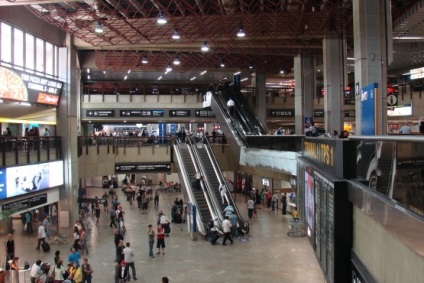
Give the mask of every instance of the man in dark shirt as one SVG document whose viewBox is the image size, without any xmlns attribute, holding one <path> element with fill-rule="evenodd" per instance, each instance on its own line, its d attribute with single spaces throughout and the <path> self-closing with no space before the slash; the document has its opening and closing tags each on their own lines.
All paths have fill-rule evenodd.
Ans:
<svg viewBox="0 0 424 283">
<path fill-rule="evenodd" d="M 114 238 L 115 246 L 118 247 L 119 243 L 119 242 L 124 240 L 124 236 L 121 234 L 120 234 L 118 229 L 115 229 L 114 232 Z"/>
<path fill-rule="evenodd" d="M 14 258 L 15 244 L 11 234 L 7 234 L 7 239 L 5 243 L 6 259 L 6 270 L 8 270 L 8 261 L 13 259 Z"/>
</svg>

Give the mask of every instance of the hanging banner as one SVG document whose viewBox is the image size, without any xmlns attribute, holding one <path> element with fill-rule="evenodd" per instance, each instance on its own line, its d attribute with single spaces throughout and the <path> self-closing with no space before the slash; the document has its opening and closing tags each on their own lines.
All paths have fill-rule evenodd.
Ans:
<svg viewBox="0 0 424 283">
<path fill-rule="evenodd" d="M 160 122 L 159 125 L 159 137 L 166 137 L 167 133 L 166 129 L 167 123 L 163 122 Z"/>
<path fill-rule="evenodd" d="M 361 102 L 361 135 L 370 135 L 374 136 L 376 128 L 375 125 L 376 119 L 375 114 L 375 104 L 378 85 L 377 83 L 372 83 L 362 88 L 360 96 Z"/>
</svg>

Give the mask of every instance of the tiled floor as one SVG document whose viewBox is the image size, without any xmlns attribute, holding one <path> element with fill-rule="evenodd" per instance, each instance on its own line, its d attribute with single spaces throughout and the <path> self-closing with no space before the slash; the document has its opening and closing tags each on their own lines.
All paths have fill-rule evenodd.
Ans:
<svg viewBox="0 0 424 283">
<path fill-rule="evenodd" d="M 135 203 L 130 207 L 129 203 L 124 199 L 122 192 L 117 192 L 126 213 L 126 222 L 127 232 L 125 236 L 125 242 L 129 241 L 135 253 L 135 258 L 138 282 L 161 282 L 161 277 L 166 276 L 170 278 L 170 282 L 237 282 L 249 283 L 268 282 L 306 283 L 325 282 L 324 277 L 315 257 L 307 238 L 292 238 L 287 236 L 288 227 L 287 222 L 290 217 L 281 215 L 281 211 L 273 212 L 266 209 L 258 209 L 258 218 L 251 220 L 250 241 L 235 241 L 233 245 L 222 246 L 218 245 L 213 246 L 207 241 L 200 238 L 193 242 L 187 232 L 187 224 L 173 224 L 171 236 L 166 238 L 166 255 L 162 255 L 152 258 L 148 258 L 147 224 L 155 224 L 159 209 L 170 215 L 170 207 L 173 200 L 181 195 L 162 193 L 160 201 L 160 207 L 155 209 L 151 204 L 147 214 L 142 214 Z M 109 218 L 106 212 L 101 215 L 100 227 L 94 228 L 89 233 L 89 255 L 82 254 L 82 258 L 87 257 L 94 269 L 93 282 L 114 283 L 115 249 L 113 239 L 113 228 L 109 228 Z M 50 252 L 46 253 L 35 249 L 37 242 L 36 236 L 30 236 L 22 233 L 22 223 L 18 220 L 14 220 L 15 230 L 14 237 L 16 244 L 16 255 L 21 258 L 21 264 L 25 261 L 32 263 L 38 259 L 48 262 L 53 262 L 55 250 L 60 250 L 63 258 L 67 260 L 71 243 L 61 245 L 52 243 Z M 89 188 L 87 194 L 101 196 L 104 191 L 99 188 Z M 245 201 L 239 203 L 239 209 L 247 216 Z M 243 198 L 238 197 L 239 202 Z"/>
</svg>

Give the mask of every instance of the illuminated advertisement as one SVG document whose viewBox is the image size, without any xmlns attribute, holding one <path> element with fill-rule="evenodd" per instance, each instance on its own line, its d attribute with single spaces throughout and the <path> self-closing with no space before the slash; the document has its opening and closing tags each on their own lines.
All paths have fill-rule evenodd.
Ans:
<svg viewBox="0 0 424 283">
<path fill-rule="evenodd" d="M 63 84 L 62 82 L 42 77 L 16 70 L 12 70 L 4 67 L 0 67 L 0 98 L 35 103 L 58 106 Z"/>
<path fill-rule="evenodd" d="M 35 164 L 15 167 L 1 168 L 0 171 L 0 200 L 42 190 L 63 185 L 64 181 L 63 170 L 63 161 L 54 161 L 54 162 Z"/>
<path fill-rule="evenodd" d="M 306 169 L 305 174 L 305 187 L 304 185 L 305 191 L 305 217 L 308 224 L 312 231 L 314 228 L 314 221 L 315 209 L 314 188 L 314 179 L 312 173 L 308 172 Z"/>
<path fill-rule="evenodd" d="M 387 116 L 391 117 L 406 116 L 412 116 L 412 103 L 408 103 L 410 104 L 406 104 L 400 105 L 387 107 Z"/>
</svg>

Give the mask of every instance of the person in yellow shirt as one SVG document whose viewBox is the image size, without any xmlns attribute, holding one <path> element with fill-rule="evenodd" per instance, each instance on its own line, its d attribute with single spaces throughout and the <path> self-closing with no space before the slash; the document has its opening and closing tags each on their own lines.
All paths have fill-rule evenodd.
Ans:
<svg viewBox="0 0 424 283">
<path fill-rule="evenodd" d="M 70 267 L 69 275 L 68 279 L 74 280 L 72 281 L 75 283 L 80 283 L 83 281 L 83 277 L 81 267 L 78 267 L 77 262 L 73 262 L 71 269 Z"/>
<path fill-rule="evenodd" d="M 296 207 L 294 207 L 292 213 L 293 219 L 294 221 L 298 221 L 299 219 L 298 212 Z"/>
</svg>

